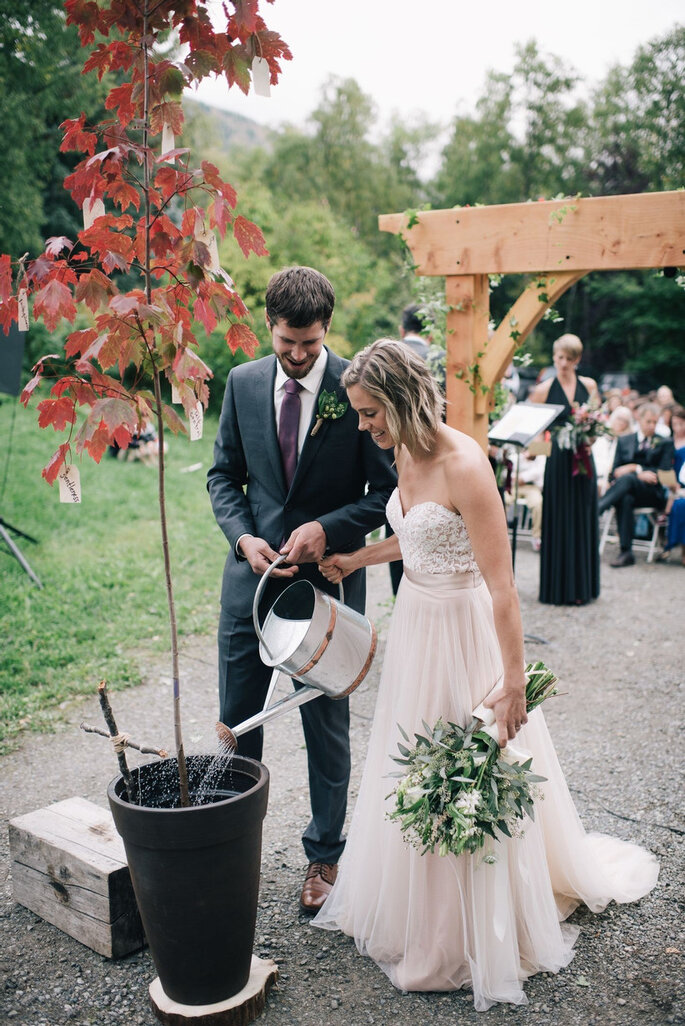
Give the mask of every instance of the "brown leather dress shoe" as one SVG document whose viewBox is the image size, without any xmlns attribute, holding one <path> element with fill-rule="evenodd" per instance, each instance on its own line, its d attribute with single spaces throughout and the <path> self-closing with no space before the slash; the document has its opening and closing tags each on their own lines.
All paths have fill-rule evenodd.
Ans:
<svg viewBox="0 0 685 1026">
<path fill-rule="evenodd" d="M 330 864 L 314 862 L 309 864 L 300 898 L 300 906 L 303 911 L 309 913 L 317 912 L 322 906 L 331 891 L 337 876 L 338 868 L 337 864 Z"/>
</svg>

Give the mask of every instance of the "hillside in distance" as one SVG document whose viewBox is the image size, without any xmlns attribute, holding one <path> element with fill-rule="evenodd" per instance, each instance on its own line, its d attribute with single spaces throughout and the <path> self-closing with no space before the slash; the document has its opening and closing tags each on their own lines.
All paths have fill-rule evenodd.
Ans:
<svg viewBox="0 0 685 1026">
<path fill-rule="evenodd" d="M 211 140 L 212 147 L 219 151 L 229 152 L 233 149 L 247 149 L 257 146 L 269 146 L 272 133 L 271 129 L 249 118 L 239 114 L 208 105 L 191 97 L 186 93 L 183 98 L 186 134 L 194 140 L 203 139 Z"/>
</svg>

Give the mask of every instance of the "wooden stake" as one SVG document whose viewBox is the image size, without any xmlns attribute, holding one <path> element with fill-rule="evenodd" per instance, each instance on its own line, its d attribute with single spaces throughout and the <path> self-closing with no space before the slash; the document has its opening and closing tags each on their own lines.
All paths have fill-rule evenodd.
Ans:
<svg viewBox="0 0 685 1026">
<path fill-rule="evenodd" d="M 98 695 L 101 707 L 111 738 L 119 739 L 119 734 L 107 692 L 106 680 L 102 680 L 98 686 Z M 125 745 L 114 744 L 120 770 L 125 783 L 129 803 L 135 803 L 135 789 L 124 752 Z"/>
</svg>

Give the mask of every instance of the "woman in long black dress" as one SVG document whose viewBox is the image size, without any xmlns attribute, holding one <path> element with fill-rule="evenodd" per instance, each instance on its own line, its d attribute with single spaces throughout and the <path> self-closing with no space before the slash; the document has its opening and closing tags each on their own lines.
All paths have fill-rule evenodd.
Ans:
<svg viewBox="0 0 685 1026">
<path fill-rule="evenodd" d="M 585 604 L 600 595 L 599 560 L 598 497 L 596 473 L 591 455 L 589 461 L 591 473 L 573 473 L 573 451 L 559 447 L 554 439 L 555 429 L 567 422 L 572 405 L 581 405 L 597 398 L 597 387 L 594 379 L 578 376 L 576 372 L 583 348 L 579 337 L 565 333 L 554 342 L 553 358 L 556 374 L 553 378 L 540 384 L 529 397 L 533 402 L 563 404 L 565 408 L 551 426 L 553 438 L 551 454 L 547 460 L 544 481 L 539 601 L 548 604 Z"/>
</svg>

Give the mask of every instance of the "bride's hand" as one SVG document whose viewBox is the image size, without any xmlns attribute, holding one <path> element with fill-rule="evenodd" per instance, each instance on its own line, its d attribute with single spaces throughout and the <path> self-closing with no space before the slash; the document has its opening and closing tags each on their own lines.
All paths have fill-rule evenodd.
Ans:
<svg viewBox="0 0 685 1026">
<path fill-rule="evenodd" d="M 506 685 L 501 689 L 499 689 L 485 699 L 483 705 L 494 712 L 498 729 L 500 747 L 505 748 L 508 741 L 513 739 L 521 728 L 528 720 L 526 709 L 525 691 L 520 689 L 508 690 Z"/>
<path fill-rule="evenodd" d="M 318 568 L 322 575 L 331 583 L 337 584 L 356 569 L 353 559 L 353 554 L 346 554 L 336 553 L 325 558 L 318 564 Z"/>
</svg>

